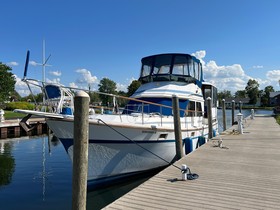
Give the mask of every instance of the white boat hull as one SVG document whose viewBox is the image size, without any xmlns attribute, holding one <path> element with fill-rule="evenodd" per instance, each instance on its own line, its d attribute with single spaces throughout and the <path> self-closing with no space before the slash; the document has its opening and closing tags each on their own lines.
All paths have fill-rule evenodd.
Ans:
<svg viewBox="0 0 280 210">
<path fill-rule="evenodd" d="M 162 167 L 169 165 L 174 159 L 176 155 L 174 131 L 171 129 L 153 129 L 146 126 L 131 126 L 105 125 L 97 121 L 90 122 L 89 129 L 88 183 L 93 184 L 97 184 L 101 182 L 106 182 L 110 179 L 118 179 L 129 175 Z M 73 120 L 71 119 L 66 120 L 48 119 L 47 122 L 49 126 L 56 136 L 60 139 L 72 161 L 73 161 Z M 205 127 L 191 131 L 182 131 L 182 134 L 184 145 L 184 152 L 190 152 L 185 149 L 186 148 L 193 150 L 198 146 L 198 137 L 207 132 Z M 192 138 L 187 137 L 192 133 Z M 159 137 L 165 137 L 164 139 L 160 139 Z"/>
</svg>

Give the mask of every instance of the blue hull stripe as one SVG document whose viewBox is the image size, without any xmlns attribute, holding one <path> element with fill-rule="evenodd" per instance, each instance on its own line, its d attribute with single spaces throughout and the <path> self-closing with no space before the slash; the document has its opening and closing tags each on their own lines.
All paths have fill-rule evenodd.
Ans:
<svg viewBox="0 0 280 210">
<path fill-rule="evenodd" d="M 141 144 L 146 144 L 153 143 L 151 144 L 168 143 L 175 143 L 175 140 L 142 140 L 144 141 L 138 140 L 133 141 L 125 140 L 106 140 L 90 139 L 89 142 L 91 144 L 136 144 L 134 143 Z M 198 137 L 191 137 L 193 138 L 188 137 L 182 140 L 183 144 L 184 147 L 185 145 L 186 152 L 189 152 L 193 150 L 193 149 L 189 142 L 195 139 L 199 139 L 200 137 L 196 136 Z M 73 145 L 73 139 L 67 138 L 62 138 L 64 139 L 60 139 L 66 151 L 68 151 L 68 148 Z"/>
</svg>

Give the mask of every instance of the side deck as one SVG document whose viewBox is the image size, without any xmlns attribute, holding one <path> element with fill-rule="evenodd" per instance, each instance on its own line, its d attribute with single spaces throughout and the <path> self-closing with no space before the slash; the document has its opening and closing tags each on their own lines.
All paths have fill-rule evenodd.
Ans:
<svg viewBox="0 0 280 210">
<path fill-rule="evenodd" d="M 196 150 L 175 163 L 179 168 L 184 163 L 190 168 L 192 173 L 197 173 L 200 177 L 195 180 L 180 181 L 182 176 L 180 170 L 172 166 L 170 166 L 114 202 L 104 209 L 279 209 L 280 197 L 280 127 L 276 122 L 274 118 L 270 116 L 259 116 L 254 119 L 247 119 L 244 124 L 244 135 L 236 134 L 233 130 L 235 127 L 229 129 L 221 135 Z M 217 146 L 220 139 L 223 141 L 223 148 Z"/>
</svg>

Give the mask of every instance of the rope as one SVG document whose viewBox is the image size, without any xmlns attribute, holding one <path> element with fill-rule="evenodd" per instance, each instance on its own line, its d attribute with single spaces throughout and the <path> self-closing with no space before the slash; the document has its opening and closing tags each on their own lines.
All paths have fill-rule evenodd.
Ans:
<svg viewBox="0 0 280 210">
<path fill-rule="evenodd" d="M 181 172 L 181 168 L 177 166 L 170 162 L 169 162 L 163 158 L 149 150 L 139 144 L 133 140 L 129 138 L 109 125 L 102 120 L 101 119 L 97 119 L 99 123 L 100 122 L 101 122 L 106 126 L 113 130 L 117 133 L 122 136 L 128 140 L 132 142 L 141 148 L 155 156 L 165 162 L 180 170 Z"/>
<path fill-rule="evenodd" d="M 187 169 L 181 169 L 182 174 L 187 173 L 187 179 L 189 180 L 193 180 L 199 178 L 199 175 L 195 173 L 192 173 L 189 167 L 185 168 Z"/>
</svg>

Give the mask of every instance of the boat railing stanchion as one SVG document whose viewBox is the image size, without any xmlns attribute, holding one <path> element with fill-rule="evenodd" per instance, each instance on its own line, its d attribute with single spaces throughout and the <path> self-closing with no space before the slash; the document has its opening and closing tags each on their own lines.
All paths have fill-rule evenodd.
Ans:
<svg viewBox="0 0 280 210">
<path fill-rule="evenodd" d="M 160 113 L 161 123 L 161 127 L 162 125 L 162 121 L 163 115 L 162 110 L 162 106 L 160 106 Z"/>
<path fill-rule="evenodd" d="M 144 124 L 144 103 L 142 101 L 142 111 L 141 109 L 142 113 L 142 124 Z"/>
<path fill-rule="evenodd" d="M 88 149 L 89 127 L 89 97 L 87 93 L 83 91 L 78 91 L 74 99 L 74 106 L 75 110 L 74 117 L 74 126 L 73 163 L 72 191 L 72 209 L 86 210 L 87 185 L 88 161 Z"/>
<path fill-rule="evenodd" d="M 212 139 L 213 137 L 213 131 L 212 116 L 212 101 L 211 97 L 208 97 L 207 100 L 207 113 L 208 117 L 207 115 L 208 119 L 208 140 Z"/>
</svg>

